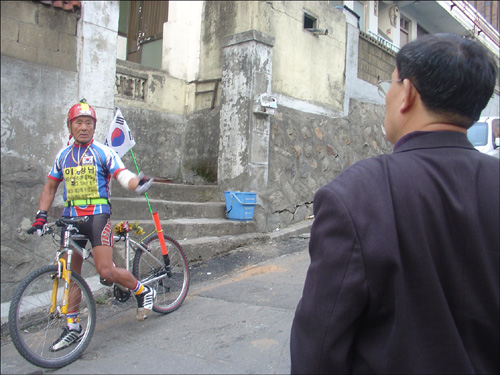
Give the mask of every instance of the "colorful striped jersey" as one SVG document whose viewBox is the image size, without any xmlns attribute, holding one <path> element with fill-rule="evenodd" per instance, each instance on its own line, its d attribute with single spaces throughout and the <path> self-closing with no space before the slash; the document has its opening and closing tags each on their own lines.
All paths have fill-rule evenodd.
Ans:
<svg viewBox="0 0 500 375">
<path fill-rule="evenodd" d="M 47 177 L 57 181 L 64 181 L 64 190 L 63 197 L 64 201 L 95 199 L 103 198 L 108 199 L 110 196 L 109 184 L 111 177 L 115 178 L 120 171 L 126 169 L 120 158 L 113 149 L 93 140 L 89 144 L 81 145 L 73 144 L 60 150 L 56 156 L 55 161 L 49 174 Z M 110 214 L 110 206 L 107 204 L 85 204 L 85 205 L 65 207 L 62 216 L 68 217 L 91 215 L 106 213 Z"/>
</svg>

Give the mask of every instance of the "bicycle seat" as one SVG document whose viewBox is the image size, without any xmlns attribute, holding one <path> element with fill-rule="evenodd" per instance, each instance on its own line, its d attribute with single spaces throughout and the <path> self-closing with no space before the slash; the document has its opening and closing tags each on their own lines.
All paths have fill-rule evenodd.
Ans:
<svg viewBox="0 0 500 375">
<path fill-rule="evenodd" d="M 80 217 L 64 217 L 60 218 L 56 221 L 56 225 L 60 227 L 64 227 L 68 225 L 75 225 L 83 223 L 87 221 L 88 221 L 89 217 L 87 216 L 84 216 Z"/>
</svg>

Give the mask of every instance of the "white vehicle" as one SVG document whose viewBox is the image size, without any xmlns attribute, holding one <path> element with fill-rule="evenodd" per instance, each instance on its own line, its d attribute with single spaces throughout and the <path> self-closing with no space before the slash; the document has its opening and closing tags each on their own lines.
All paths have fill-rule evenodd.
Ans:
<svg viewBox="0 0 500 375">
<path fill-rule="evenodd" d="M 480 152 L 500 158 L 499 151 L 500 153 L 500 122 L 498 117 L 482 117 L 468 129 L 467 136 L 472 145 Z"/>
</svg>

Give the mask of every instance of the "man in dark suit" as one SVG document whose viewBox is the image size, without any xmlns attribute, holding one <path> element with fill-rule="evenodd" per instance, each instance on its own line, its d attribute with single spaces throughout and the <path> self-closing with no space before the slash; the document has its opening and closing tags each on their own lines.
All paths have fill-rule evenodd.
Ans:
<svg viewBox="0 0 500 375">
<path fill-rule="evenodd" d="M 306 279 L 302 298 L 297 307 L 291 333 L 291 373 L 418 373 L 422 374 L 499 373 L 499 194 L 499 160 L 475 150 L 466 137 L 466 131 L 478 118 L 493 94 L 497 72 L 495 60 L 485 48 L 473 41 L 450 34 L 436 34 L 419 39 L 404 46 L 397 55 L 392 80 L 379 83 L 380 90 L 386 97 L 385 129 L 388 140 L 395 144 L 393 153 L 361 161 L 342 172 L 338 177 L 317 192 L 314 201 L 315 219 L 311 230 L 310 249 L 311 262 Z"/>
</svg>

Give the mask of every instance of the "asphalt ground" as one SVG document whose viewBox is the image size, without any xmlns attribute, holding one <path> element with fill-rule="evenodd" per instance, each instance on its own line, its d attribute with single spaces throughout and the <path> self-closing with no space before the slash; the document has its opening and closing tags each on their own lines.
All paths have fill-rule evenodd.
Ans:
<svg viewBox="0 0 500 375">
<path fill-rule="evenodd" d="M 295 309 L 300 298 L 309 260 L 307 249 L 309 240 L 306 235 L 278 241 L 257 242 L 204 262 L 190 265 L 191 284 L 188 296 L 179 310 L 167 315 L 154 314 L 144 322 L 135 321 L 135 299 L 122 303 L 106 297 L 111 295 L 111 290 L 99 297 L 97 325 L 92 341 L 81 358 L 68 366 L 55 370 L 42 369 L 30 364 L 17 353 L 8 336 L 1 337 L 1 374 L 139 374 L 282 374 L 290 372 L 289 343 L 290 330 Z"/>
</svg>

